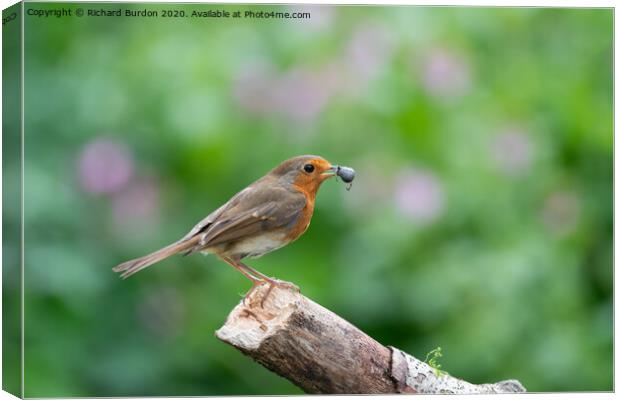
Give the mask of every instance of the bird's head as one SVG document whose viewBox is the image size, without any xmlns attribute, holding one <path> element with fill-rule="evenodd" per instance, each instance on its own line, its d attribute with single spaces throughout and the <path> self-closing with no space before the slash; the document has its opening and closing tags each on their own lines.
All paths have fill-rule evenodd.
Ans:
<svg viewBox="0 0 620 400">
<path fill-rule="evenodd" d="M 285 182 L 298 187 L 309 194 L 315 194 L 323 181 L 335 176 L 339 176 L 346 182 L 351 182 L 355 174 L 354 170 L 350 168 L 332 164 L 320 156 L 310 155 L 305 155 L 292 158 L 283 162 L 277 167 L 271 171 L 271 174 L 285 181 Z"/>
</svg>

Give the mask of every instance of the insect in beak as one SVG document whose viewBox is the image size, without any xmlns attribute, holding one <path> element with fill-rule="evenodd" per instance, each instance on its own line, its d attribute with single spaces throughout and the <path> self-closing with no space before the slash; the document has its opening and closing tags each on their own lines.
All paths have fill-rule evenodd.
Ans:
<svg viewBox="0 0 620 400">
<path fill-rule="evenodd" d="M 348 183 L 347 190 L 350 190 L 353 181 L 355 177 L 355 170 L 349 167 L 337 165 L 334 165 L 324 172 L 324 174 L 328 174 L 331 176 L 337 175 L 336 176 L 340 177 L 343 182 Z"/>
</svg>

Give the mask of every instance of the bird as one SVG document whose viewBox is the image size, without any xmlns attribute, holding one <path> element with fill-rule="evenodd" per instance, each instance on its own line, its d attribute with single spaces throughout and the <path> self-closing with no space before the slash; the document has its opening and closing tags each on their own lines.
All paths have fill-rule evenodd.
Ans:
<svg viewBox="0 0 620 400">
<path fill-rule="evenodd" d="M 125 279 L 148 267 L 175 254 L 187 255 L 200 252 L 214 255 L 240 272 L 252 282 L 252 287 L 244 298 L 244 302 L 257 287 L 267 282 L 270 286 L 265 298 L 274 286 L 289 286 L 293 285 L 267 276 L 242 262 L 246 258 L 257 258 L 282 247 L 296 240 L 308 229 L 314 211 L 316 195 L 322 183 L 328 179 L 336 176 L 350 185 L 356 174 L 352 168 L 338 165 L 333 165 L 322 157 L 314 155 L 302 155 L 285 160 L 265 175 L 237 193 L 232 198 L 196 224 L 185 236 L 171 244 L 142 257 L 123 262 L 112 269 Z"/>
</svg>

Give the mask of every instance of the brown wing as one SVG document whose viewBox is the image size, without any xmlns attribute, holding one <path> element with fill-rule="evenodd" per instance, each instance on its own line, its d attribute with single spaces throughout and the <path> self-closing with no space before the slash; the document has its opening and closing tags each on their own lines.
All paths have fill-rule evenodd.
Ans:
<svg viewBox="0 0 620 400">
<path fill-rule="evenodd" d="M 236 206 L 239 202 L 252 187 L 250 186 L 241 191 L 234 196 L 227 202 L 207 216 L 192 228 L 180 241 L 185 241 L 190 239 L 195 236 L 199 233 L 209 228 L 209 226 L 213 224 L 213 222 L 217 220 L 219 216 L 227 210 Z"/>
<path fill-rule="evenodd" d="M 200 242 L 187 253 L 192 253 L 215 245 L 234 241 L 266 231 L 286 226 L 295 222 L 301 213 L 306 203 L 305 196 L 300 193 L 277 187 L 267 189 L 262 188 L 250 188 L 243 196 L 242 201 L 236 201 L 235 204 L 222 210 L 200 234 L 201 238 Z"/>
</svg>

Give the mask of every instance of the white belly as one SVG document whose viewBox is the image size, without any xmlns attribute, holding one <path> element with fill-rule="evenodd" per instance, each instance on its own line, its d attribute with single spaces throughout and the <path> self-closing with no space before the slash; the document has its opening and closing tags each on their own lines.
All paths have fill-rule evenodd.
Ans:
<svg viewBox="0 0 620 400">
<path fill-rule="evenodd" d="M 234 245 L 229 252 L 235 254 L 253 258 L 259 257 L 267 253 L 277 249 L 283 246 L 287 243 L 285 240 L 285 233 L 273 233 L 269 235 L 263 235 L 251 238 L 249 238 Z"/>
</svg>

